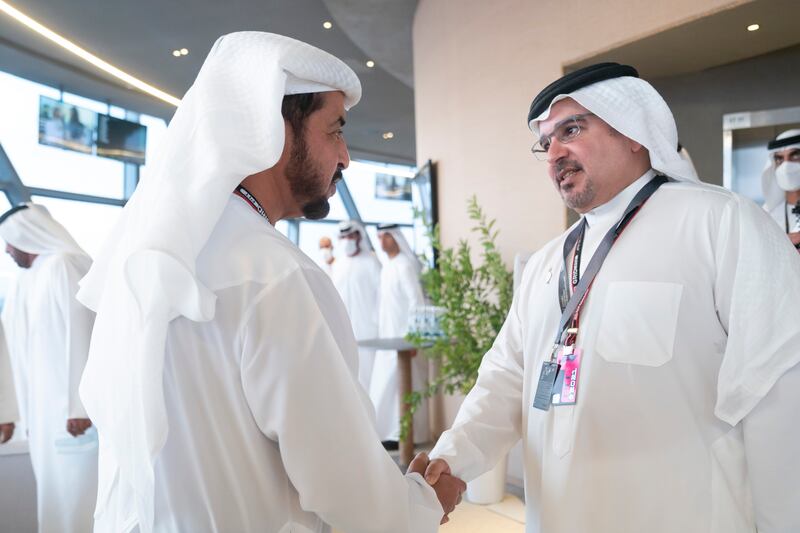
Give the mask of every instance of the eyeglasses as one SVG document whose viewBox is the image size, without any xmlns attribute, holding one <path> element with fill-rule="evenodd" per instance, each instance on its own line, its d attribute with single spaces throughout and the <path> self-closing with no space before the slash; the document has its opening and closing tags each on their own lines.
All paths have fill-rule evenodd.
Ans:
<svg viewBox="0 0 800 533">
<path fill-rule="evenodd" d="M 581 123 L 585 123 L 585 117 L 594 115 L 594 113 L 584 113 L 571 116 L 560 122 L 555 126 L 551 134 L 543 136 L 532 146 L 531 150 L 537 160 L 543 161 L 547 161 L 547 154 L 551 144 L 551 139 L 555 137 L 561 144 L 566 144 L 571 142 L 581 134 Z"/>
</svg>

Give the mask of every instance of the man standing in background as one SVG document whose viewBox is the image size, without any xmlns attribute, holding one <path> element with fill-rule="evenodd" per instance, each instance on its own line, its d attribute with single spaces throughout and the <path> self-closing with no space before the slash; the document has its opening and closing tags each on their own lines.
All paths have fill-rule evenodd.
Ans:
<svg viewBox="0 0 800 533">
<path fill-rule="evenodd" d="M 320 238 L 319 243 L 319 250 L 321 265 L 323 269 L 329 276 L 333 277 L 333 272 L 335 260 L 333 253 L 333 245 L 331 239 L 326 236 Z"/>
<path fill-rule="evenodd" d="M 762 174 L 762 188 L 765 200 L 764 207 L 779 226 L 785 231 L 792 243 L 796 248 L 800 247 L 800 129 L 791 129 L 780 134 L 768 144 L 769 158 L 766 166 Z"/>
<path fill-rule="evenodd" d="M 15 429 L 15 422 L 19 420 L 19 412 L 17 404 L 16 392 L 4 331 L 0 322 L 0 445 L 12 439 Z"/>
<path fill-rule="evenodd" d="M 363 225 L 356 220 L 341 222 L 339 229 L 339 242 L 344 253 L 339 257 L 334 274 L 333 281 L 346 307 L 353 329 L 357 341 L 378 338 L 378 326 L 379 292 L 381 272 L 381 265 L 372 249 Z M 375 354 L 373 349 L 359 348 L 359 366 L 358 379 L 365 391 L 369 390 Z"/>
<path fill-rule="evenodd" d="M 78 394 L 78 387 L 88 355 L 94 314 L 75 299 L 79 281 L 89 270 L 91 260 L 62 225 L 53 219 L 45 207 L 37 204 L 24 204 L 13 208 L 0 217 L 0 236 L 7 242 L 6 250 L 22 270 L 5 303 L 2 315 L 10 353 L 14 363 L 20 365 L 24 391 L 23 416 L 27 424 L 31 460 L 36 481 L 39 533 L 83 533 L 92 530 L 92 516 L 97 490 L 97 437 Z"/>
<path fill-rule="evenodd" d="M 378 226 L 380 245 L 389 258 L 381 272 L 380 287 L 379 334 L 380 338 L 402 338 L 407 334 L 410 311 L 414 307 L 424 305 L 424 298 L 420 282 L 421 265 L 396 223 Z M 396 351 L 380 350 L 375 353 L 375 360 L 369 392 L 376 410 L 378 432 L 387 449 L 397 449 L 400 431 L 398 384 L 398 359 Z M 427 403 L 423 399 L 414 416 L 413 436 L 416 443 L 427 442 L 430 438 Z M 412 359 L 412 388 L 417 391 L 425 389 L 428 379 L 428 359 L 419 354 Z"/>
</svg>

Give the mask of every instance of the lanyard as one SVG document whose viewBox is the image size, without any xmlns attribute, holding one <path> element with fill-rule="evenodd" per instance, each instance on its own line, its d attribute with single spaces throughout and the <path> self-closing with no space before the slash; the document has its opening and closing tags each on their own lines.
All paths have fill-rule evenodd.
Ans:
<svg viewBox="0 0 800 533">
<path fill-rule="evenodd" d="M 566 238 L 563 248 L 564 265 L 559 280 L 559 302 L 562 310 L 562 314 L 555 340 L 556 347 L 566 339 L 565 335 L 577 334 L 576 328 L 566 328 L 571 322 L 576 323 L 583 305 L 593 282 L 615 241 L 624 230 L 642 206 L 661 185 L 667 182 L 667 178 L 663 176 L 656 176 L 641 189 L 630 202 L 621 218 L 606 234 L 593 255 L 588 265 L 584 276 L 580 277 L 580 262 L 587 224 L 585 218 Z M 574 248 L 575 252 L 573 258 L 571 273 L 568 280 L 566 263 L 570 252 Z M 570 287 L 572 291 L 570 296 Z"/>
<path fill-rule="evenodd" d="M 234 192 L 234 193 L 239 196 L 246 200 L 259 214 L 271 224 L 267 215 L 264 209 L 253 195 L 243 186 L 240 184 Z"/>
</svg>

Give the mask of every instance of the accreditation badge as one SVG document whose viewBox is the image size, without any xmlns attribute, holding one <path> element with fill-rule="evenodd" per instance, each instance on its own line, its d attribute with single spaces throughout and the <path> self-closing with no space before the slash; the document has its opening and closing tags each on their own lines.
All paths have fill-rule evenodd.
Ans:
<svg viewBox="0 0 800 533">
<path fill-rule="evenodd" d="M 552 406 L 576 405 L 580 375 L 580 368 L 582 353 L 581 348 L 569 347 L 565 347 L 559 354 L 558 362 L 560 370 L 556 379 L 553 385 L 552 396 Z"/>
<path fill-rule="evenodd" d="M 545 411 L 549 410 L 555 382 L 559 373 L 559 366 L 557 362 L 553 361 L 544 361 L 542 367 L 535 394 L 533 407 Z"/>
</svg>

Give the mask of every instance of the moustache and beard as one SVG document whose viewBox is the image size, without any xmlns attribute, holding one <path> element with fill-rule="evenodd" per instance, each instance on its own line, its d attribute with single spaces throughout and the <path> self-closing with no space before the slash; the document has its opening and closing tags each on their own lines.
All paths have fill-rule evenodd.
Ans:
<svg viewBox="0 0 800 533">
<path fill-rule="evenodd" d="M 581 188 L 575 183 L 563 186 L 560 180 L 556 180 L 556 185 L 561 196 L 566 206 L 574 210 L 578 210 L 584 208 L 589 205 L 594 201 L 596 194 L 593 183 L 589 176 L 584 173 L 583 187 Z M 557 177 L 564 171 L 582 171 L 583 167 L 576 161 L 572 160 L 563 160 L 557 162 L 555 172 Z"/>
<path fill-rule="evenodd" d="M 310 220 L 317 220 L 325 218 L 330 210 L 327 193 L 330 183 L 322 180 L 319 171 L 315 166 L 309 154 L 308 148 L 304 135 L 298 135 L 293 147 L 286 173 L 292 195 L 300 206 L 304 217 Z M 342 179 L 342 170 L 340 166 L 330 179 L 335 183 Z"/>
</svg>

